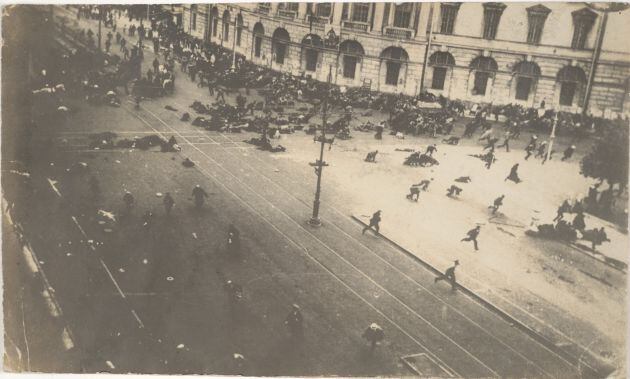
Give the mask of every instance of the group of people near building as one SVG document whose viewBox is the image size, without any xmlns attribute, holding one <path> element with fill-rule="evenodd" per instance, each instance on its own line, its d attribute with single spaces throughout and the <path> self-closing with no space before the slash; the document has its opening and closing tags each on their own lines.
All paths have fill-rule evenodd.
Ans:
<svg viewBox="0 0 630 379">
<path fill-rule="evenodd" d="M 148 31 L 143 24 L 122 29 L 123 33 L 116 32 L 115 23 L 110 26 L 116 34 L 115 40 L 123 56 L 117 64 L 119 77 L 126 87 L 126 82 L 146 83 L 164 89 L 167 82 L 174 86 L 175 61 L 179 62 L 181 72 L 199 85 L 208 87 L 210 96 L 215 97 L 218 103 L 225 103 L 224 92 L 230 88 L 265 88 L 265 110 L 272 108 L 282 110 L 282 106 L 291 105 L 297 99 L 308 99 L 319 105 L 325 96 L 332 107 L 368 108 L 388 111 L 391 117 L 389 124 L 392 132 L 430 135 L 436 138 L 437 134 L 451 135 L 455 118 L 464 114 L 466 106 L 462 103 L 424 93 L 414 97 L 375 93 L 365 89 L 346 89 L 315 81 L 307 77 L 275 72 L 255 65 L 239 54 L 235 56 L 228 50 L 219 45 L 206 43 L 183 32 L 171 23 L 153 23 Z M 548 132 L 556 115 L 553 111 L 526 108 L 511 105 L 498 107 L 490 105 L 476 107 L 473 118 L 460 138 L 471 138 L 480 129 L 479 141 L 485 141 L 483 159 L 488 170 L 495 160 L 495 149 L 505 148 L 509 153 L 511 140 L 518 138 L 524 127 Z M 299 305 L 293 304 L 284 322 L 292 338 L 298 340 L 303 337 L 303 317 Z M 592 118 L 561 115 L 558 128 L 593 127 L 600 121 Z M 152 41 L 155 58 L 144 76 L 141 71 L 143 41 L 145 37 Z M 547 154 L 546 145 L 533 138 L 525 149 L 527 160 L 531 155 L 541 158 L 544 163 L 551 154 Z M 362 334 L 369 341 L 372 351 L 384 337 L 383 328 L 372 323 Z M 444 273 L 435 278 L 436 283 L 442 280 L 448 281 L 454 291 L 457 287 L 455 271 L 459 264 L 457 260 Z M 224 287 L 232 302 L 241 300 L 243 288 L 229 279 Z M 479 250 L 478 239 L 482 227 L 478 225 L 466 233 L 461 242 L 472 242 L 475 251 Z M 421 191 L 427 191 L 431 181 L 425 180 L 412 186 L 408 198 L 417 202 Z M 380 210 L 374 213 L 362 232 L 372 229 L 379 235 L 382 214 Z M 199 185 L 191 191 L 196 207 L 201 208 L 208 195 Z M 490 121 L 492 114 L 497 121 L 503 115 L 505 129 L 500 136 L 494 134 Z M 176 201 L 168 192 L 164 197 L 165 214 L 169 217 Z M 505 179 L 517 184 L 522 181 L 518 173 L 519 164 L 515 164 Z M 79 73 L 87 79 L 88 87 L 92 91 L 99 75 L 90 71 Z M 126 210 L 131 211 L 135 203 L 133 196 L 128 192 L 122 195 Z M 505 200 L 505 195 L 500 195 L 489 207 L 494 216 Z M 246 114 L 247 99 L 241 94 L 237 106 L 239 117 Z M 584 230 L 584 217 L 580 211 L 572 222 L 573 227 Z M 446 190 L 449 197 L 457 197 L 463 189 L 454 184 Z M 238 239 L 239 233 L 233 226 L 228 232 L 228 246 Z M 576 148 L 573 144 L 564 151 L 562 160 L 570 159 Z M 136 32 L 140 39 L 128 50 L 126 37 L 133 38 Z M 602 227 L 594 239 L 600 244 L 607 239 Z M 418 104 L 428 102 L 439 103 L 440 107 L 429 110 Z M 436 145 L 430 145 L 424 155 L 431 158 L 437 150 Z M 145 227 L 150 227 L 152 214 L 144 214 L 143 219 Z M 103 81 L 95 85 L 102 91 L 111 90 Z M 377 150 L 365 160 L 375 162 Z M 111 46 L 113 35 L 109 31 L 106 42 Z M 93 39 L 93 32 L 89 29 L 85 38 Z M 80 9 L 76 17 L 86 16 L 85 11 Z M 266 127 L 263 136 L 269 142 Z M 563 220 L 560 210 L 558 223 Z M 108 54 L 111 47 L 105 47 Z"/>
</svg>

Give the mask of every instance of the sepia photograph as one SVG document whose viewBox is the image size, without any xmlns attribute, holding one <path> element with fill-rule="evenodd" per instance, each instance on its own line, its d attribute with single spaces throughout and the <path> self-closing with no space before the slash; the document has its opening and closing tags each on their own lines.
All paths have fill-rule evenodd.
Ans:
<svg viewBox="0 0 630 379">
<path fill-rule="evenodd" d="M 216 376 L 626 379 L 627 373 L 628 176 L 630 113 L 630 3 L 548 2 L 239 2 L 164 4 L 93 2 L 89 4 L 3 4 L 1 23 L 1 127 L 3 372 L 16 373 L 211 375 Z"/>
</svg>

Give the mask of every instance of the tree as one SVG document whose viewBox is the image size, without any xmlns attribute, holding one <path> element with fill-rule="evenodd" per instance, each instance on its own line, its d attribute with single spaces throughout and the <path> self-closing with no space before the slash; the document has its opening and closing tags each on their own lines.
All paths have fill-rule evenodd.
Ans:
<svg viewBox="0 0 630 379">
<path fill-rule="evenodd" d="M 581 162 L 581 174 L 585 176 L 607 181 L 612 186 L 618 183 L 620 191 L 627 186 L 628 180 L 629 132 L 628 134 L 628 124 L 620 125 L 617 123 L 608 125 L 604 132 L 603 137 L 595 141 L 591 152 L 584 156 Z"/>
</svg>

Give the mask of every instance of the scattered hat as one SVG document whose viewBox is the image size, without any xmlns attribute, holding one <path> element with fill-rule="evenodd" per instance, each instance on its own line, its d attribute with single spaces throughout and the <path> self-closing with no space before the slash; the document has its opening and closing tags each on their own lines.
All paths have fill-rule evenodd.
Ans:
<svg viewBox="0 0 630 379">
<path fill-rule="evenodd" d="M 454 263 L 457 265 L 459 265 L 459 260 L 455 260 Z"/>
</svg>

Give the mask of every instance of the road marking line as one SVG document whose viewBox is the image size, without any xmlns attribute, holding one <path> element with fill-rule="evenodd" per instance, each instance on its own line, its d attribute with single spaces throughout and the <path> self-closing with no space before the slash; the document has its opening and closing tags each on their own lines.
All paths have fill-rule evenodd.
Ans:
<svg viewBox="0 0 630 379">
<path fill-rule="evenodd" d="M 84 230 L 79 223 L 76 217 L 75 216 L 71 216 L 71 217 L 75 224 L 78 228 L 84 237 L 87 238 L 86 232 Z M 90 246 L 92 246 L 91 244 Z"/>
<path fill-rule="evenodd" d="M 108 267 L 102 259 L 103 258 L 99 258 L 99 260 L 101 264 L 104 268 L 115 286 L 120 296 L 124 299 L 126 299 L 126 297 L 125 295 L 119 286 Z"/>
<path fill-rule="evenodd" d="M 99 261 L 103 267 L 116 288 L 119 294 L 123 299 L 127 300 L 125 293 L 124 293 L 108 267 L 102 258 L 98 257 Z M 79 229 L 84 237 L 84 238 L 88 238 L 84 230 L 79 223 L 75 216 L 71 216 L 71 217 L 75 224 Z M 131 309 L 131 312 L 139 324 L 141 328 L 145 328 L 143 323 L 135 311 L 135 310 Z M 97 251 L 93 244 L 89 244 L 91 251 Z"/>
<path fill-rule="evenodd" d="M 60 197 L 62 197 L 61 193 L 59 191 L 56 186 L 56 185 L 58 182 L 59 181 L 55 181 L 49 178 L 47 178 L 47 179 L 50 184 L 50 185 L 55 193 Z"/>
<path fill-rule="evenodd" d="M 413 341 L 430 354 L 434 355 L 431 350 L 410 334 L 393 320 L 382 312 L 366 299 L 359 294 L 338 276 L 322 263 L 310 254 L 307 249 L 296 242 L 288 236 L 272 223 L 253 207 L 211 174 L 208 173 L 198 165 L 196 165 L 200 172 L 204 172 L 207 177 L 212 177 L 215 182 L 238 199 L 242 203 L 249 208 L 287 240 L 296 246 L 299 250 L 303 250 L 309 258 L 328 272 L 351 292 L 393 325 Z M 352 266 L 365 276 L 384 292 L 388 294 L 430 326 L 435 327 L 425 319 L 407 306 L 402 302 L 357 268 Z M 289 220 L 297 225 L 330 250 L 330 248 L 310 233 L 299 224 L 264 198 L 258 195 L 260 197 L 271 205 L 271 207 L 284 214 Z M 452 340 L 449 340 L 477 361 L 495 376 L 500 377 L 497 373 L 475 357 L 469 352 Z M 457 376 L 462 376 L 458 374 L 439 358 L 436 355 L 435 358 L 441 362 L 453 372 Z M 193 145 L 190 146 L 207 156 L 203 151 Z M 152 129 L 156 130 L 139 116 L 136 116 L 139 118 Z M 333 253 L 343 260 L 345 259 L 333 251 Z M 436 329 L 440 334 L 445 335 L 438 329 Z M 208 158 L 214 161 L 210 156 Z M 160 120 L 157 116 L 153 116 Z M 447 340 L 450 337 L 446 336 Z M 179 132 L 173 131 L 177 134 Z M 153 113 L 147 110 L 151 114 Z M 168 127 L 170 127 L 162 121 Z"/>
<path fill-rule="evenodd" d="M 140 328 L 144 328 L 144 325 L 134 309 L 131 309 L 131 313 L 132 313 L 139 324 L 140 326 Z"/>
</svg>

